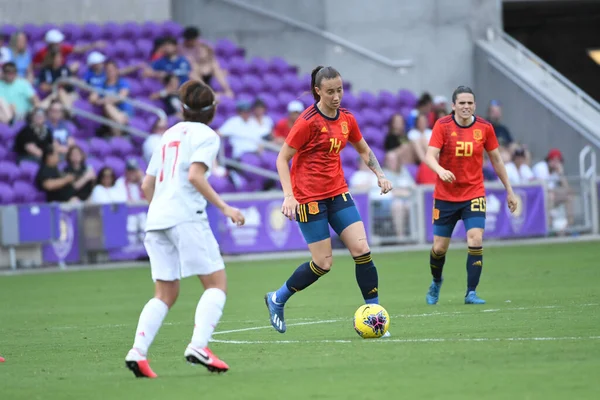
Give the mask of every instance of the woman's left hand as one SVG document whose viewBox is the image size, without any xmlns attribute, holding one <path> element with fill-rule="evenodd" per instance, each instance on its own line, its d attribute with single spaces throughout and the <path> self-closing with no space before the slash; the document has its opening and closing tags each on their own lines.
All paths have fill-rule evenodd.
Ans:
<svg viewBox="0 0 600 400">
<path fill-rule="evenodd" d="M 393 189 L 392 185 L 390 181 L 384 177 L 379 177 L 378 180 L 378 185 L 381 189 L 381 194 L 386 194 L 392 190 Z"/>
</svg>

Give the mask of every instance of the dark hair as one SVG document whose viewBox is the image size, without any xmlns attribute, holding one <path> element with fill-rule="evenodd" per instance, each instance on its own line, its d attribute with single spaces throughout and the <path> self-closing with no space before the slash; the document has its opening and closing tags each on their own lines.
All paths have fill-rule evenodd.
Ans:
<svg viewBox="0 0 600 400">
<path fill-rule="evenodd" d="M 420 97 L 417 102 L 417 108 L 423 107 L 424 106 L 428 104 L 433 102 L 433 98 L 431 96 L 428 92 L 424 92 Z"/>
<path fill-rule="evenodd" d="M 267 108 L 266 103 L 260 98 L 256 98 L 252 104 L 252 109 L 259 107 Z"/>
<path fill-rule="evenodd" d="M 311 91 L 315 100 L 318 101 L 320 100 L 320 96 L 317 93 L 315 87 L 320 87 L 323 79 L 333 79 L 339 76 L 341 77 L 340 73 L 334 68 L 330 66 L 326 67 L 321 66 L 317 66 L 311 73 Z"/>
<path fill-rule="evenodd" d="M 114 171 L 111 167 L 103 166 L 98 173 L 97 178 L 98 176 L 96 184 L 99 185 L 100 185 L 103 178 L 104 174 L 106 171 L 110 171 L 112 175 L 112 179 L 111 186 L 115 186 L 114 185 L 116 181 L 116 175 Z"/>
<path fill-rule="evenodd" d="M 73 167 L 71 163 L 71 156 L 73 152 L 73 151 L 78 150 L 81 154 L 82 155 L 81 168 L 84 169 L 86 168 L 86 160 L 87 158 L 85 153 L 81 148 L 81 147 L 77 145 L 73 145 L 69 147 L 65 158 L 68 166 Z"/>
<path fill-rule="evenodd" d="M 200 33 L 201 34 L 199 29 L 193 26 L 189 26 L 184 29 L 184 30 L 182 35 L 185 40 L 192 40 L 197 38 L 200 37 Z"/>
<path fill-rule="evenodd" d="M 406 127 L 406 123 L 404 118 L 401 113 L 396 113 L 391 115 L 388 121 L 388 133 L 391 133 L 393 129 L 393 122 L 396 117 L 399 117 L 402 121 L 404 126 Z"/>
<path fill-rule="evenodd" d="M 40 165 L 46 165 L 47 159 L 56 152 L 53 145 L 48 145 L 42 149 L 43 151 L 42 157 L 41 157 L 40 161 Z"/>
<path fill-rule="evenodd" d="M 12 68 L 16 71 L 17 69 L 16 65 L 14 62 L 10 61 L 2 65 L 2 70 L 5 74 L 7 71 L 8 70 Z"/>
<path fill-rule="evenodd" d="M 167 85 L 170 81 L 172 79 L 176 77 L 176 75 L 169 73 L 168 74 L 164 76 L 162 81 L 163 85 Z"/>
<path fill-rule="evenodd" d="M 473 91 L 470 87 L 464 86 L 460 86 L 456 88 L 452 95 L 452 103 L 455 104 L 457 99 L 457 96 L 460 94 L 466 93 L 468 94 L 472 94 L 475 100 L 475 95 Z"/>
<path fill-rule="evenodd" d="M 215 95 L 211 88 L 202 82 L 195 80 L 190 80 L 182 85 L 179 90 L 179 96 L 183 109 L 183 116 L 185 121 L 198 122 L 209 124 L 214 117 L 216 110 L 216 106 Z"/>
<path fill-rule="evenodd" d="M 177 45 L 177 41 L 174 37 L 170 36 L 166 36 L 168 37 L 164 37 L 163 40 L 162 44 L 168 44 Z"/>
</svg>

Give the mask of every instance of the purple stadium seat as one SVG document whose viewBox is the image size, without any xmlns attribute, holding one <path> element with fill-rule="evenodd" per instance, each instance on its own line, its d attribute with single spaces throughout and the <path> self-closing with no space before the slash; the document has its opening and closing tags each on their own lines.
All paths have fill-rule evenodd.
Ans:
<svg viewBox="0 0 600 400">
<path fill-rule="evenodd" d="M 124 157 L 134 152 L 134 148 L 130 141 L 126 138 L 122 137 L 114 137 L 109 140 L 109 144 L 111 148 L 111 155 L 118 157 Z"/>
<path fill-rule="evenodd" d="M 359 93 L 358 98 L 359 107 L 364 108 L 372 108 L 377 106 L 377 98 L 374 94 L 367 92 L 363 91 Z"/>
<path fill-rule="evenodd" d="M 124 32 L 123 25 L 118 24 L 114 22 L 106 22 L 102 27 L 102 39 L 103 39 L 109 42 L 113 42 L 118 39 L 122 38 Z"/>
<path fill-rule="evenodd" d="M 243 91 L 249 93 L 255 97 L 259 92 L 263 90 L 264 85 L 261 79 L 258 75 L 247 74 L 242 77 Z"/>
<path fill-rule="evenodd" d="M 215 130 L 222 126 L 225 121 L 225 117 L 224 117 L 221 115 L 215 115 L 212 122 L 210 124 L 211 128 L 215 129 Z"/>
<path fill-rule="evenodd" d="M 375 147 L 382 148 L 385 140 L 385 134 L 380 130 L 372 127 L 368 127 L 364 129 L 363 128 L 362 132 L 364 139 L 368 142 L 371 147 Z"/>
<path fill-rule="evenodd" d="M 125 161 L 119 158 L 108 156 L 110 157 L 106 157 L 104 161 L 104 165 L 109 167 L 113 169 L 114 170 L 117 177 L 119 177 L 123 175 L 125 171 Z"/>
<path fill-rule="evenodd" d="M 89 157 L 87 160 L 87 164 L 90 166 L 98 173 L 100 170 L 104 165 L 104 161 L 98 159 L 93 157 Z"/>
<path fill-rule="evenodd" d="M 233 75 L 229 75 L 227 78 L 228 83 L 231 89 L 234 93 L 239 93 L 242 89 L 243 86 L 242 83 L 240 76 Z"/>
<path fill-rule="evenodd" d="M 0 29 L 0 33 L 4 34 L 6 36 L 10 36 L 19 31 L 19 30 L 20 29 L 13 25 L 3 25 Z"/>
<path fill-rule="evenodd" d="M 407 107 L 411 108 L 411 109 L 415 107 L 417 102 L 417 97 L 414 93 L 410 91 L 405 89 L 401 89 L 398 93 L 398 103 L 400 107 Z"/>
<path fill-rule="evenodd" d="M 235 188 L 231 181 L 226 177 L 220 177 L 212 175 L 209 178 L 209 182 L 216 192 L 223 193 L 234 192 Z"/>
<path fill-rule="evenodd" d="M 340 152 L 340 156 L 343 167 L 344 166 L 356 167 L 358 162 L 358 156 L 354 149 L 344 149 L 344 150 Z"/>
<path fill-rule="evenodd" d="M 11 127 L 5 124 L 0 123 L 0 140 L 2 143 L 6 143 L 10 140 L 12 139 L 12 131 Z"/>
<path fill-rule="evenodd" d="M 269 62 L 262 58 L 259 57 L 255 57 L 251 60 L 250 65 L 250 71 L 254 73 L 259 75 L 267 73 L 269 69 Z"/>
<path fill-rule="evenodd" d="M 236 57 L 230 59 L 229 69 L 231 74 L 235 75 L 239 75 L 240 77 L 250 72 L 250 68 L 251 68 L 250 64 L 248 64 L 244 58 L 240 57 Z"/>
<path fill-rule="evenodd" d="M 144 89 L 141 84 L 138 80 L 130 79 L 128 82 L 130 86 L 129 98 L 130 97 L 140 100 L 139 97 L 143 96 Z"/>
<path fill-rule="evenodd" d="M 0 160 L 5 160 L 9 152 L 13 151 L 12 150 L 5 148 L 1 143 L 5 142 L 0 140 Z"/>
<path fill-rule="evenodd" d="M 389 91 L 385 90 L 380 92 L 379 91 L 377 102 L 378 107 L 381 108 L 387 107 L 391 108 L 395 108 L 398 107 L 398 99 L 396 95 Z"/>
<path fill-rule="evenodd" d="M 38 171 L 39 167 L 39 163 L 33 161 L 25 160 L 19 164 L 19 175 L 18 179 L 20 179 L 29 182 L 33 182 Z"/>
<path fill-rule="evenodd" d="M 12 204 L 14 201 L 14 194 L 12 189 L 10 185 L 6 184 L 7 183 L 0 182 L 0 204 Z"/>
<path fill-rule="evenodd" d="M 274 151 L 269 150 L 265 150 L 261 155 L 262 161 L 262 167 L 269 170 L 273 171 L 277 171 L 276 165 L 276 161 L 278 156 L 278 153 Z"/>
<path fill-rule="evenodd" d="M 184 28 L 179 24 L 173 21 L 167 21 L 163 23 L 162 27 L 162 31 L 163 35 L 167 36 L 171 36 L 177 39 L 182 35 L 183 31 Z"/>
<path fill-rule="evenodd" d="M 269 64 L 268 70 L 272 73 L 278 75 L 282 75 L 290 70 L 290 66 L 283 58 L 279 57 L 275 57 L 273 58 L 272 58 Z"/>
<path fill-rule="evenodd" d="M 130 22 L 125 22 L 122 26 L 121 38 L 123 39 L 130 40 L 136 40 L 139 36 L 140 29 L 138 24 L 135 22 L 128 21 Z"/>
<path fill-rule="evenodd" d="M 73 42 L 79 39 L 82 35 L 82 27 L 79 25 L 72 23 L 66 23 L 60 27 L 61 32 L 65 35 L 65 40 L 69 42 Z"/>
<path fill-rule="evenodd" d="M 22 26 L 22 30 L 26 33 L 28 38 L 30 42 L 43 41 L 46 31 L 40 26 L 35 25 L 31 24 L 25 24 Z"/>
<path fill-rule="evenodd" d="M 76 145 L 80 147 L 82 151 L 85 155 L 89 155 L 90 150 L 90 146 L 88 141 L 83 139 L 78 138 L 77 140 L 76 138 Z"/>
<path fill-rule="evenodd" d="M 25 203 L 34 202 L 36 199 L 36 193 L 37 191 L 33 184 L 27 181 L 15 181 L 12 186 L 13 190 L 14 197 L 14 201 L 20 203 Z"/>
<path fill-rule="evenodd" d="M 279 103 L 277 97 L 276 97 L 272 94 L 268 92 L 260 92 L 262 93 L 258 93 L 257 98 L 261 99 L 265 104 L 267 110 L 267 114 L 271 115 L 271 112 L 277 110 Z"/>
<path fill-rule="evenodd" d="M 18 178 L 19 174 L 19 168 L 14 163 L 3 160 L 0 163 L 0 181 L 7 182 L 11 182 Z"/>
<path fill-rule="evenodd" d="M 105 139 L 94 137 L 92 137 L 89 142 L 90 146 L 90 154 L 98 158 L 102 159 L 106 157 L 111 153 L 111 149 L 109 143 Z"/>
<path fill-rule="evenodd" d="M 383 165 L 385 160 L 385 152 L 383 149 L 375 147 L 372 147 L 372 150 L 374 154 L 379 162 L 379 163 Z"/>
<path fill-rule="evenodd" d="M 102 27 L 95 23 L 87 23 L 83 26 L 80 38 L 87 41 L 96 41 L 101 39 L 102 35 Z M 108 45 L 107 49 L 111 47 Z"/>
<path fill-rule="evenodd" d="M 217 42 L 215 48 L 215 52 L 217 56 L 226 58 L 230 58 L 238 54 L 239 54 L 238 48 L 235 43 L 228 39 L 222 39 Z"/>
<path fill-rule="evenodd" d="M 362 114 L 363 118 L 362 125 L 377 126 L 379 125 L 380 118 L 380 114 L 374 109 L 370 108 L 366 109 L 363 109 Z"/>
<path fill-rule="evenodd" d="M 139 36 L 152 39 L 159 37 L 162 33 L 162 30 L 158 22 L 148 21 L 141 26 L 141 35 Z"/>
<path fill-rule="evenodd" d="M 283 89 L 284 85 L 280 75 L 279 77 L 277 74 L 272 73 L 268 73 L 263 75 L 263 82 L 266 90 L 271 92 L 274 94 L 278 93 Z"/>
<path fill-rule="evenodd" d="M 138 129 L 145 132 L 149 132 L 151 127 L 151 122 L 145 119 L 137 117 L 131 117 L 130 120 L 129 124 L 130 126 Z"/>
</svg>

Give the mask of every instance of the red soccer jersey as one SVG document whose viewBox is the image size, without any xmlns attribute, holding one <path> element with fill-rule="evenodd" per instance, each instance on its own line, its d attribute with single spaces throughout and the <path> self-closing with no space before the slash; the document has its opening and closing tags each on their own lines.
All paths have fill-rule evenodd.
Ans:
<svg viewBox="0 0 600 400">
<path fill-rule="evenodd" d="M 44 47 L 38 51 L 34 56 L 33 59 L 33 63 L 36 64 L 41 64 L 44 60 L 48 52 L 48 47 Z M 63 57 L 63 60 L 73 52 L 74 48 L 75 47 L 69 44 L 61 43 L 59 48 L 61 53 Z"/>
<path fill-rule="evenodd" d="M 354 117 L 348 110 L 340 108 L 336 118 L 329 118 L 320 113 L 314 104 L 306 109 L 298 118 L 286 139 L 286 143 L 297 151 L 293 158 L 291 172 L 291 180 L 294 197 L 301 204 L 333 197 L 348 191 L 348 187 L 343 172 L 341 160 L 339 154 L 349 141 L 355 143 L 362 139 L 362 135 Z"/>
<path fill-rule="evenodd" d="M 467 201 L 479 197 L 485 196 L 483 169 L 483 160 L 484 150 L 488 152 L 496 149 L 499 145 L 493 127 L 488 121 L 476 116 L 472 124 L 466 127 L 459 126 L 454 119 L 453 114 L 439 119 L 435 123 L 429 145 L 440 149 L 439 160 L 440 165 L 454 174 L 457 179 L 451 183 L 444 182 L 438 177 L 435 186 L 434 199 L 456 202 Z"/>
</svg>

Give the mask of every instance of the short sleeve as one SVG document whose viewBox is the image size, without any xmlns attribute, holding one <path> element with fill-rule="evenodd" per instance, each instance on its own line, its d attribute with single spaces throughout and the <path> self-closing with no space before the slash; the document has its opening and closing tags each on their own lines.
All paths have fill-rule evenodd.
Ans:
<svg viewBox="0 0 600 400">
<path fill-rule="evenodd" d="M 444 133 L 443 129 L 439 123 L 436 123 L 433 128 L 430 141 L 429 142 L 429 146 L 435 148 L 442 149 L 442 148 L 444 144 Z"/>
<path fill-rule="evenodd" d="M 421 132 L 416 129 L 411 129 L 408 133 L 408 139 L 411 141 L 418 141 L 421 137 Z"/>
<path fill-rule="evenodd" d="M 161 146 L 156 146 L 156 147 L 150 159 L 150 161 L 146 170 L 146 175 L 153 176 L 155 177 L 158 176 L 159 171 L 161 167 Z"/>
<path fill-rule="evenodd" d="M 35 90 L 34 88 L 28 80 L 22 79 L 22 83 L 23 93 L 28 99 L 34 96 L 35 94 Z"/>
<path fill-rule="evenodd" d="M 360 141 L 363 137 L 357 122 L 353 115 L 350 119 L 349 117 L 350 123 L 350 133 L 348 139 L 351 143 L 356 143 Z"/>
<path fill-rule="evenodd" d="M 152 65 L 152 69 L 156 70 L 161 71 L 165 69 L 164 63 L 162 58 L 160 58 L 156 60 L 150 65 Z"/>
<path fill-rule="evenodd" d="M 298 118 L 295 123 L 291 129 L 286 139 L 286 143 L 291 147 L 299 151 L 307 142 L 309 137 L 309 126 L 305 119 Z"/>
<path fill-rule="evenodd" d="M 487 129 L 484 147 L 487 152 L 493 151 L 499 147 L 499 145 L 494 129 L 492 125 L 488 125 Z"/>
<path fill-rule="evenodd" d="M 192 154 L 190 159 L 190 163 L 202 163 L 208 168 L 206 169 L 211 169 L 216 158 L 220 147 L 220 140 L 219 136 L 215 134 L 211 134 L 195 144 L 192 150 Z"/>
<path fill-rule="evenodd" d="M 120 78 L 118 82 L 118 89 L 119 91 L 125 89 L 129 90 L 131 88 L 127 79 Z"/>
</svg>

